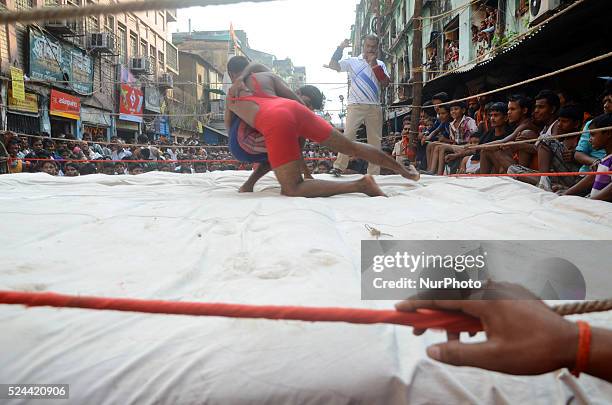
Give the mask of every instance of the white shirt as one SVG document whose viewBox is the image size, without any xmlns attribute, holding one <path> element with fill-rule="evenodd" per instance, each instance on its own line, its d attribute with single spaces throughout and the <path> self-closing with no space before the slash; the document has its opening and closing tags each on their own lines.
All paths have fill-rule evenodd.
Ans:
<svg viewBox="0 0 612 405">
<path fill-rule="evenodd" d="M 358 57 L 352 57 L 341 60 L 339 64 L 342 71 L 348 72 L 350 80 L 349 94 L 348 99 L 348 104 L 363 104 L 380 105 L 380 100 L 381 88 L 379 82 L 374 73 L 372 68 L 363 57 L 363 54 Z M 382 67 L 384 72 L 388 77 L 388 73 L 385 64 L 381 61 L 377 59 L 377 64 Z"/>
</svg>

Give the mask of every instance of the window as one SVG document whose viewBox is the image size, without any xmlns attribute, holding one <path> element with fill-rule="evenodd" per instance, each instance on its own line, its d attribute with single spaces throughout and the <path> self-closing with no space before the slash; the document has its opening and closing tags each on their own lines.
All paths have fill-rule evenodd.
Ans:
<svg viewBox="0 0 612 405">
<path fill-rule="evenodd" d="M 148 47 L 146 42 L 144 41 L 142 41 L 141 44 L 141 56 L 146 57 L 144 56 L 148 56 Z"/>
<path fill-rule="evenodd" d="M 126 28 L 123 24 L 118 24 L 119 42 L 119 48 L 120 62 L 124 64 L 125 65 L 127 65 L 127 33 Z"/>
<path fill-rule="evenodd" d="M 158 13 L 159 15 L 159 22 L 162 27 L 164 27 L 164 12 L 160 12 Z"/>
<path fill-rule="evenodd" d="M 29 9 L 33 7 L 33 0 L 16 0 L 15 2 L 15 6 L 16 10 L 24 10 Z M 45 5 L 57 5 L 54 1 L 53 4 L 46 4 L 45 2 Z"/>
<path fill-rule="evenodd" d="M 113 33 L 114 33 L 115 29 L 115 20 L 114 16 L 110 16 L 109 15 L 105 16 L 105 26 L 107 31 Z"/>
<path fill-rule="evenodd" d="M 149 54 L 149 56 L 151 60 L 151 66 L 156 66 L 156 50 L 154 46 L 152 45 L 150 45 Z"/>
<path fill-rule="evenodd" d="M 159 69 L 161 71 L 163 71 L 165 66 L 164 65 L 165 60 L 164 55 L 161 51 L 158 51 Z"/>
<path fill-rule="evenodd" d="M 131 32 L 130 35 L 130 57 L 135 57 L 139 56 L 138 53 L 138 39 L 137 35 L 133 32 Z"/>
</svg>

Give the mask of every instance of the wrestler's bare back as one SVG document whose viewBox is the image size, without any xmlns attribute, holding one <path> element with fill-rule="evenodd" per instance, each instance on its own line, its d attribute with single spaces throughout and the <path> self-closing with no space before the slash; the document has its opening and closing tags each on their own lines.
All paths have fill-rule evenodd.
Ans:
<svg viewBox="0 0 612 405">
<path fill-rule="evenodd" d="M 242 91 L 239 95 L 239 97 L 250 96 L 254 94 L 254 89 L 255 89 L 252 78 L 254 75 L 260 86 L 262 91 L 267 94 L 273 96 L 277 96 L 275 74 L 268 72 L 263 72 L 261 73 L 254 73 L 249 76 L 245 82 L 250 91 Z M 259 106 L 254 101 L 238 100 L 230 100 L 228 103 L 228 108 L 242 120 L 252 127 L 254 127 L 255 118 L 259 110 Z"/>
</svg>

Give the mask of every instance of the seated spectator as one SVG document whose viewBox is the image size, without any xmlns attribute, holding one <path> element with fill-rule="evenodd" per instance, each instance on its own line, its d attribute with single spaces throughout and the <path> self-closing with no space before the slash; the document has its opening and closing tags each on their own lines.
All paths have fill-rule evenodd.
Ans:
<svg viewBox="0 0 612 405">
<path fill-rule="evenodd" d="M 128 158 L 132 156 L 132 152 L 127 148 L 123 147 L 124 142 L 118 139 L 115 143 L 111 144 L 111 160 L 116 160 L 114 161 L 122 160 L 127 157 L 129 157 Z"/>
<path fill-rule="evenodd" d="M 462 160 L 458 172 L 460 174 L 474 174 L 479 172 L 480 168 L 480 163 L 478 155 L 470 155 L 462 158 Z M 468 146 L 475 146 L 479 144 L 480 140 L 479 134 L 475 133 L 470 136 L 468 140 Z"/>
<path fill-rule="evenodd" d="M 162 163 L 159 167 L 159 171 L 164 172 L 169 172 L 174 173 L 175 171 L 173 165 L 168 163 Z"/>
<path fill-rule="evenodd" d="M 440 175 L 444 174 L 445 165 L 456 160 L 452 158 L 446 159 L 445 155 L 459 152 L 466 146 L 471 135 L 476 133 L 478 129 L 477 125 L 474 119 L 466 115 L 466 105 L 462 102 L 454 102 L 450 104 L 450 113 L 452 120 L 449 127 L 450 133 L 450 138 L 451 143 L 446 143 L 435 146 L 433 151 L 434 159 L 437 163 L 437 167 L 433 167 L 434 173 Z M 434 154 L 438 154 L 437 158 Z"/>
<path fill-rule="evenodd" d="M 328 173 L 331 170 L 332 166 L 329 161 L 319 161 L 317 165 L 317 167 L 315 173 L 322 174 Z"/>
<path fill-rule="evenodd" d="M 597 175 L 590 175 L 586 176 L 575 185 L 565 192 L 564 195 L 583 195 L 590 190 L 590 199 L 612 202 L 612 176 L 608 174 L 599 174 Z M 594 149 L 605 149 L 607 154 L 601 161 L 598 166 L 597 172 L 607 172 L 612 170 L 612 130 L 608 130 L 602 131 L 591 131 L 591 141 Z M 606 113 L 595 118 L 591 123 L 590 130 L 601 128 L 612 127 L 612 113 Z"/>
<path fill-rule="evenodd" d="M 583 172 L 587 172 L 597 170 L 600 160 L 605 157 L 607 153 L 604 149 L 593 149 L 591 142 L 591 133 L 589 132 L 589 128 L 592 121 L 588 121 L 584 127 L 584 131 L 580 139 L 576 148 L 575 157 L 576 161 L 582 164 L 580 171 Z M 603 103 L 604 113 L 612 113 L 612 86 L 607 86 L 603 94 Z"/>
<path fill-rule="evenodd" d="M 490 130 L 482 135 L 480 137 L 478 146 L 468 145 L 457 152 L 448 155 L 445 159 L 457 159 L 472 155 L 472 160 L 480 162 L 480 170 L 482 174 L 482 166 L 481 155 L 486 148 L 479 148 L 479 145 L 488 144 L 495 141 L 503 139 L 511 133 L 511 129 L 508 125 L 508 118 L 507 113 L 508 109 L 506 103 L 497 102 L 490 105 L 487 109 L 490 111 L 489 118 L 489 124 Z"/>
<path fill-rule="evenodd" d="M 434 169 L 437 170 L 438 162 L 438 157 L 437 148 L 442 145 L 451 143 L 450 136 L 450 109 L 445 105 L 437 106 L 438 118 L 438 126 L 422 140 L 422 144 L 426 144 L 426 153 L 428 165 L 427 169 L 427 173 L 431 174 L 435 173 Z"/>
<path fill-rule="evenodd" d="M 123 175 L 127 174 L 126 169 L 126 164 L 122 162 L 116 162 L 114 166 L 114 173 L 117 175 Z"/>
<path fill-rule="evenodd" d="M 536 139 L 541 128 L 536 125 L 531 118 L 531 114 L 533 109 L 533 103 L 530 98 L 520 95 L 514 95 L 509 97 L 508 106 L 508 119 L 509 125 L 515 128 L 512 133 L 503 139 L 495 141 L 489 143 L 490 145 L 497 144 L 501 145 L 499 149 L 490 148 L 484 149 L 481 153 L 481 173 L 493 173 L 496 165 L 499 171 L 505 174 L 510 166 L 517 164 L 527 167 L 534 166 L 528 154 L 520 153 L 524 148 L 523 144 L 505 146 L 504 144 L 518 140 Z"/>
<path fill-rule="evenodd" d="M 97 173 L 96 166 L 95 164 L 90 162 L 91 163 L 86 163 L 81 165 L 79 171 L 80 175 L 88 175 L 95 174 Z"/>
<path fill-rule="evenodd" d="M 63 169 L 62 171 L 64 176 L 69 177 L 75 177 L 80 175 L 79 170 L 78 164 L 71 162 L 65 164 Z"/>
<path fill-rule="evenodd" d="M 6 147 L 8 155 L 8 170 L 10 174 L 17 173 L 21 173 L 26 171 L 26 162 L 19 158 L 18 155 L 20 151 L 21 145 L 21 141 L 16 137 L 11 137 Z"/>
<path fill-rule="evenodd" d="M 102 164 L 102 174 L 109 175 L 115 175 L 115 165 L 111 162 L 107 162 Z"/>
<path fill-rule="evenodd" d="M 560 106 L 560 101 L 557 95 L 553 92 L 549 90 L 542 90 L 535 98 L 535 105 L 533 115 L 533 123 L 542 128 L 539 134 L 540 139 L 556 135 L 558 134 L 558 114 Z M 537 155 L 537 144 L 527 143 L 520 145 L 519 154 L 519 159 L 523 162 L 528 162 L 533 160 Z M 529 138 L 522 136 L 518 136 L 515 140 L 521 141 Z"/>
<path fill-rule="evenodd" d="M 548 138 L 542 139 L 536 147 L 538 158 L 539 171 L 543 173 L 552 172 L 577 172 L 581 166 L 574 158 L 575 151 L 579 136 L 578 135 L 557 140 Z M 566 107 L 562 107 L 559 112 L 559 122 L 557 131 L 558 135 L 562 135 L 579 131 L 582 123 L 583 113 L 581 109 L 574 105 L 567 105 Z M 517 177 L 518 180 L 535 185 L 547 191 L 554 191 L 571 187 L 581 179 L 577 176 L 552 177 L 552 181 L 548 176 L 542 176 L 540 177 Z M 523 166 L 513 165 L 508 169 L 508 173 L 512 174 L 521 173 L 535 173 L 536 171 Z"/>
<path fill-rule="evenodd" d="M 38 166 L 38 170 L 36 171 L 46 173 L 50 175 L 55 176 L 58 174 L 59 169 L 57 163 L 53 160 L 47 160 L 43 161 L 40 161 Z"/>
<path fill-rule="evenodd" d="M 55 151 L 56 147 L 55 142 L 51 139 L 43 138 L 43 149 L 49 153 L 49 154 L 53 155 Z"/>
<path fill-rule="evenodd" d="M 198 162 L 194 163 L 194 169 L 195 173 L 206 173 L 207 171 L 206 163 L 204 162 Z"/>
<path fill-rule="evenodd" d="M 131 163 L 133 164 L 128 164 L 129 174 L 132 175 L 139 175 L 144 173 L 144 169 L 142 165 L 138 163 Z"/>
</svg>

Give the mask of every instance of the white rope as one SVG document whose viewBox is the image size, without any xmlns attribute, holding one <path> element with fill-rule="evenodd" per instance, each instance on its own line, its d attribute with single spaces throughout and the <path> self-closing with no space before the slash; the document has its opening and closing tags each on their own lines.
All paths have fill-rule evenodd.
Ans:
<svg viewBox="0 0 612 405">
<path fill-rule="evenodd" d="M 42 22 L 47 20 L 66 19 L 73 19 L 81 17 L 104 15 L 111 15 L 132 12 L 152 11 L 193 7 L 203 7 L 217 5 L 225 5 L 250 2 L 254 3 L 274 1 L 272 0 L 148 0 L 144 1 L 135 1 L 105 4 L 96 4 L 79 7 L 45 7 L 26 10 L 12 11 L 0 13 L 0 23 L 6 24 L 19 22 L 24 23 Z"/>
</svg>

